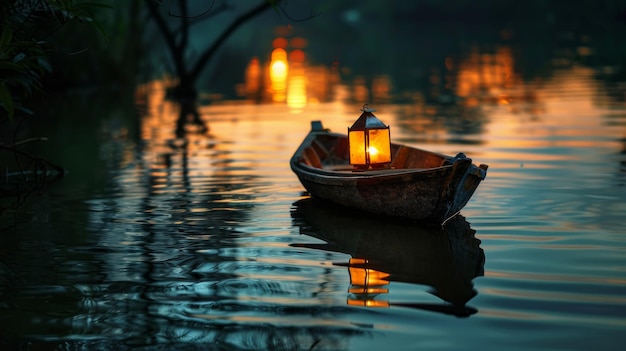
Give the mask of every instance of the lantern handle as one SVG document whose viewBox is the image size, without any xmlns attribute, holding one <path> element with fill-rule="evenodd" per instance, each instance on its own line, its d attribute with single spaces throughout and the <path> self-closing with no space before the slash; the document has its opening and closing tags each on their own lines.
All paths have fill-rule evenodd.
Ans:
<svg viewBox="0 0 626 351">
<path fill-rule="evenodd" d="M 373 112 L 377 110 L 374 109 L 370 109 L 368 106 L 367 108 L 368 104 L 364 104 L 362 109 L 361 110 L 361 111 L 366 112 Z"/>
</svg>

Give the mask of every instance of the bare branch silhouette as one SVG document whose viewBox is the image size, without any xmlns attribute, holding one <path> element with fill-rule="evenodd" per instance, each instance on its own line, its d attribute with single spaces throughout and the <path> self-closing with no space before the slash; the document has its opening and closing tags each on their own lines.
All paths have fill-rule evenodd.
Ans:
<svg viewBox="0 0 626 351">
<path fill-rule="evenodd" d="M 168 15 L 172 17 L 179 17 L 189 19 L 194 19 L 199 18 L 208 14 L 212 10 L 214 5 L 215 5 L 215 0 L 212 0 L 212 1 L 209 7 L 204 11 L 198 15 L 192 16 L 188 16 L 190 15 L 183 14 L 183 11 L 181 11 L 181 15 L 172 13 L 172 5 L 171 0 L 170 0 L 170 4 L 168 12 Z M 226 3 L 222 3 L 222 7 Z M 181 5 L 181 2 L 179 2 L 179 5 Z"/>
<path fill-rule="evenodd" d="M 310 15 L 301 19 L 297 19 L 290 16 L 289 14 L 280 2 L 281 1 L 275 1 L 275 7 L 277 10 L 277 14 L 279 9 L 288 20 L 295 22 L 301 22 L 309 20 L 316 17 L 320 15 L 319 13 L 315 13 L 311 11 Z"/>
<path fill-rule="evenodd" d="M 239 26 L 252 18 L 268 9 L 273 3 L 269 1 L 263 1 L 263 2 L 237 18 L 229 25 L 209 48 L 202 53 L 191 72 L 191 76 L 198 76 L 208 61 L 222 44 Z M 280 1 L 276 1 L 277 4 Z"/>
<path fill-rule="evenodd" d="M 285 16 L 291 21 L 302 21 L 313 18 L 318 15 L 313 13 L 308 17 L 300 19 L 294 18 L 289 15 L 281 0 L 262 0 L 257 5 L 238 15 L 217 37 L 205 50 L 200 52 L 196 60 L 191 60 L 185 56 L 188 52 L 190 29 L 191 25 L 231 8 L 226 2 L 221 2 L 219 6 L 212 0 L 208 9 L 197 15 L 189 16 L 188 0 L 178 0 L 178 10 L 173 11 L 173 2 L 169 2 L 168 15 L 181 21 L 177 27 L 167 23 L 162 13 L 157 10 L 161 0 L 146 0 L 150 14 L 154 20 L 165 41 L 172 58 L 176 74 L 179 79 L 179 84 L 171 91 L 177 98 L 195 98 L 197 94 L 195 84 L 200 74 L 218 50 L 231 35 L 243 24 L 270 8 L 274 8 L 276 12 Z"/>
</svg>

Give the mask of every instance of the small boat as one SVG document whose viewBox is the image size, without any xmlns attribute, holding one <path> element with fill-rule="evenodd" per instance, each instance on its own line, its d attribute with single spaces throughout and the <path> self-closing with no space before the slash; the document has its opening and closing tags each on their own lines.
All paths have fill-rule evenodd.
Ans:
<svg viewBox="0 0 626 351">
<path fill-rule="evenodd" d="M 290 160 L 290 167 L 310 195 L 315 198 L 327 200 L 337 204 L 375 214 L 400 218 L 425 223 L 442 224 L 459 213 L 471 198 L 481 181 L 485 179 L 488 166 L 483 164 L 477 166 L 473 164 L 471 159 L 460 153 L 454 157 L 391 142 L 391 162 L 383 167 L 365 170 L 357 169 L 350 164 L 349 140 L 347 135 L 331 132 L 323 127 L 321 121 L 312 121 L 310 131 Z"/>
</svg>

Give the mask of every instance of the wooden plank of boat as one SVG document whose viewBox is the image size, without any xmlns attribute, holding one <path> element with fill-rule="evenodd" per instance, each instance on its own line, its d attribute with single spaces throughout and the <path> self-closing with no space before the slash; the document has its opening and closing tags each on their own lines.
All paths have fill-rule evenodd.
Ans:
<svg viewBox="0 0 626 351">
<path fill-rule="evenodd" d="M 460 153 L 453 157 L 421 149 L 395 143 L 391 144 L 392 162 L 388 167 L 364 171 L 356 170 L 349 164 L 348 138 L 346 134 L 333 133 L 323 128 L 322 123 L 318 121 L 311 121 L 312 128 L 290 160 L 290 167 L 309 194 L 313 197 L 330 201 L 345 206 L 380 215 L 396 217 L 422 222 L 442 224 L 460 212 L 470 199 L 481 181 L 485 179 L 488 166 L 483 164 L 477 166 L 473 164 L 471 159 Z"/>
</svg>

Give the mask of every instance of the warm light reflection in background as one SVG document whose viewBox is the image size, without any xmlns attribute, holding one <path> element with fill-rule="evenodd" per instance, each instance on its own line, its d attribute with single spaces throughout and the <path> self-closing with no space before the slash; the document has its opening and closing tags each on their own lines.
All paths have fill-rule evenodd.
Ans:
<svg viewBox="0 0 626 351">
<path fill-rule="evenodd" d="M 288 69 L 287 54 L 285 50 L 281 48 L 277 48 L 272 51 L 270 67 L 270 82 L 271 86 L 270 93 L 274 102 L 282 102 L 286 100 Z"/>
<path fill-rule="evenodd" d="M 309 129 L 309 121 L 317 119 L 322 120 L 325 127 L 342 132 L 358 117 L 360 107 L 365 103 L 375 103 L 379 118 L 392 127 L 392 140 L 451 154 L 463 151 L 479 162 L 490 165 L 489 182 L 504 182 L 524 168 L 527 181 L 544 179 L 564 169 L 579 169 L 577 161 L 589 157 L 589 152 L 603 149 L 607 153 L 622 151 L 625 131 L 607 123 L 601 115 L 610 115 L 601 86 L 595 83 L 594 70 L 574 63 L 566 65 L 560 62 L 550 75 L 524 80 L 517 71 L 512 47 L 500 45 L 488 49 L 472 48 L 463 56 L 442 58 L 440 69 L 430 69 L 423 82 L 416 81 L 415 90 L 395 91 L 393 76 L 384 74 L 368 76 L 353 74 L 338 61 L 327 67 L 310 61 L 306 50 L 312 44 L 303 38 L 280 35 L 271 44 L 265 57 L 252 57 L 242 75 L 242 83 L 235 88 L 242 100 L 214 100 L 209 104 L 201 102 L 198 106 L 199 117 L 210 129 L 207 135 L 194 134 L 191 126 L 184 140 L 179 139 L 173 132 L 181 108 L 164 98 L 164 89 L 175 82 L 170 79 L 152 82 L 138 89 L 137 102 L 146 105 L 141 125 L 141 137 L 149 142 L 150 153 L 144 153 L 154 168 L 163 169 L 176 165 L 189 168 L 192 184 L 203 177 L 208 170 L 226 176 L 255 174 L 261 165 L 271 165 L 264 175 L 287 181 L 294 187 L 300 187 L 288 168 L 288 158 Z M 266 159 L 269 152 L 280 155 L 280 159 Z M 600 141 L 593 135 L 608 136 Z M 249 202 L 264 201 L 247 198 Z"/>
<path fill-rule="evenodd" d="M 432 69 L 428 79 L 429 89 L 401 92 L 404 104 L 394 105 L 394 84 L 390 75 L 376 75 L 367 79 L 361 75 L 342 75 L 341 62 L 335 62 L 330 68 L 309 62 L 306 53 L 308 41 L 300 37 L 287 37 L 282 32 L 272 42 L 266 58 L 252 57 L 243 73 L 243 82 L 236 89 L 241 97 L 252 103 L 271 103 L 286 106 L 291 113 L 300 112 L 314 105 L 329 103 L 353 104 L 376 103 L 383 120 L 394 127 L 392 138 L 413 140 L 418 143 L 450 144 L 451 139 L 468 145 L 469 152 L 474 145 L 486 145 L 480 156 L 496 160 L 492 172 L 497 172 L 501 148 L 534 149 L 556 142 L 566 147 L 584 147 L 589 141 L 584 141 L 585 130 L 557 128 L 574 120 L 596 130 L 604 127 L 599 118 L 587 118 L 598 106 L 596 86 L 589 84 L 594 71 L 577 65 L 557 70 L 552 78 L 536 78 L 532 81 L 524 81 L 515 70 L 515 60 L 510 46 L 500 45 L 486 52 L 474 46 L 465 57 L 445 57 L 442 63 L 443 70 Z M 147 101 L 149 106 L 142 127 L 142 137 L 152 139 L 164 132 L 163 125 L 170 124 L 177 118 L 177 107 L 163 99 L 163 89 L 173 81 L 165 80 L 151 83 L 141 91 L 151 91 Z M 343 130 L 352 118 L 352 106 L 343 105 L 336 114 L 323 107 L 319 108 L 324 111 L 316 116 L 307 115 L 300 124 L 306 131 L 310 118 L 322 119 L 327 126 L 335 130 Z M 518 156 L 521 162 L 552 160 L 555 156 L 529 152 Z M 551 92 L 556 90 L 576 93 L 576 98 L 564 101 L 562 96 Z M 521 131 L 529 132 L 537 138 L 517 138 Z M 202 118 L 212 124 L 211 117 L 202 112 Z M 229 101 L 221 101 L 225 105 L 229 105 Z"/>
<path fill-rule="evenodd" d="M 491 165 L 490 176 L 501 176 L 513 171 L 506 153 L 515 148 L 516 167 L 551 167 L 550 162 L 557 160 L 575 161 L 582 153 L 572 151 L 557 155 L 540 152 L 542 148 L 558 146 L 581 150 L 594 141 L 584 137 L 590 131 L 597 133 L 615 133 L 614 129 L 603 131 L 607 127 L 600 118 L 587 118 L 598 113 L 598 87 L 589 83 L 593 78 L 594 71 L 574 64 L 562 69 L 555 69 L 553 77 L 524 81 L 515 70 L 515 59 L 510 46 L 500 45 L 486 52 L 474 47 L 465 57 L 447 57 L 442 60 L 443 70 L 431 69 L 426 89 L 401 92 L 402 104 L 394 104 L 394 84 L 390 75 L 376 75 L 367 79 L 361 75 L 346 75 L 339 61 L 329 67 L 309 62 L 306 51 L 310 43 L 304 38 L 279 35 L 273 41 L 266 57 L 252 57 L 242 75 L 244 81 L 237 88 L 239 95 L 250 103 L 233 105 L 231 101 L 214 101 L 211 106 L 199 106 L 200 118 L 221 135 L 230 133 L 237 144 L 244 141 L 239 137 L 251 132 L 253 138 L 296 135 L 285 147 L 291 150 L 298 142 L 298 138 L 309 129 L 309 120 L 320 119 L 331 130 L 342 131 L 357 117 L 359 104 L 375 102 L 382 120 L 393 127 L 392 140 L 408 141 L 419 146 L 437 143 L 437 151 L 454 154 L 460 149 Z M 136 94 L 148 105 L 141 127 L 141 136 L 146 140 L 162 139 L 155 144 L 156 160 L 166 163 L 174 135 L 164 126 L 173 125 L 179 117 L 179 107 L 164 99 L 163 89 L 174 83 L 170 78 L 145 85 Z M 207 140 L 190 140 L 199 137 L 189 133 L 184 146 L 192 155 L 198 151 L 193 148 L 206 148 Z M 236 118 L 247 110 L 259 116 L 247 132 L 249 121 L 234 124 L 228 118 Z M 226 151 L 220 149 L 233 147 L 219 142 L 213 146 L 216 155 Z M 289 113 L 301 113 L 305 108 L 309 112 L 300 119 L 290 120 Z M 615 142 L 605 146 L 612 149 L 621 147 L 618 141 L 624 136 L 615 134 Z M 562 127 L 574 123 L 585 128 Z M 573 94 L 553 94 L 555 90 Z M 249 156 L 249 166 L 253 166 L 254 160 Z"/>
<path fill-rule="evenodd" d="M 299 112 L 309 104 L 315 104 L 329 100 L 329 92 L 332 86 L 338 82 L 336 66 L 335 69 L 309 63 L 306 54 L 307 40 L 299 37 L 288 38 L 278 37 L 272 41 L 272 49 L 269 55 L 269 60 L 263 60 L 256 57 L 251 58 L 247 66 L 243 83 L 236 88 L 238 95 L 251 101 L 262 102 L 286 103 L 293 112 Z"/>
<path fill-rule="evenodd" d="M 272 43 L 272 50 L 268 55 L 269 61 L 254 57 L 250 59 L 244 75 L 244 81 L 237 89 L 239 95 L 252 101 L 285 103 L 296 111 L 302 109 L 308 104 L 344 99 L 358 103 L 388 104 L 394 100 L 394 88 L 391 76 L 384 74 L 374 76 L 370 78 L 360 75 L 342 78 L 339 61 L 331 67 L 311 64 L 307 59 L 305 50 L 308 43 L 305 39 L 277 37 Z M 514 71 L 514 61 L 510 47 L 502 46 L 489 53 L 482 53 L 476 48 L 472 49 L 471 53 L 462 59 L 446 57 L 444 61 L 445 73 L 433 69 L 427 81 L 431 86 L 427 94 L 441 102 L 458 99 L 461 106 L 474 107 L 483 104 L 508 105 L 514 100 L 518 102 L 533 102 L 536 98 L 534 90 L 524 83 Z M 417 103 L 423 103 L 425 98 L 423 91 L 407 91 L 401 93 Z M 424 106 L 421 111 L 426 114 L 436 113 L 431 106 Z"/>
</svg>

